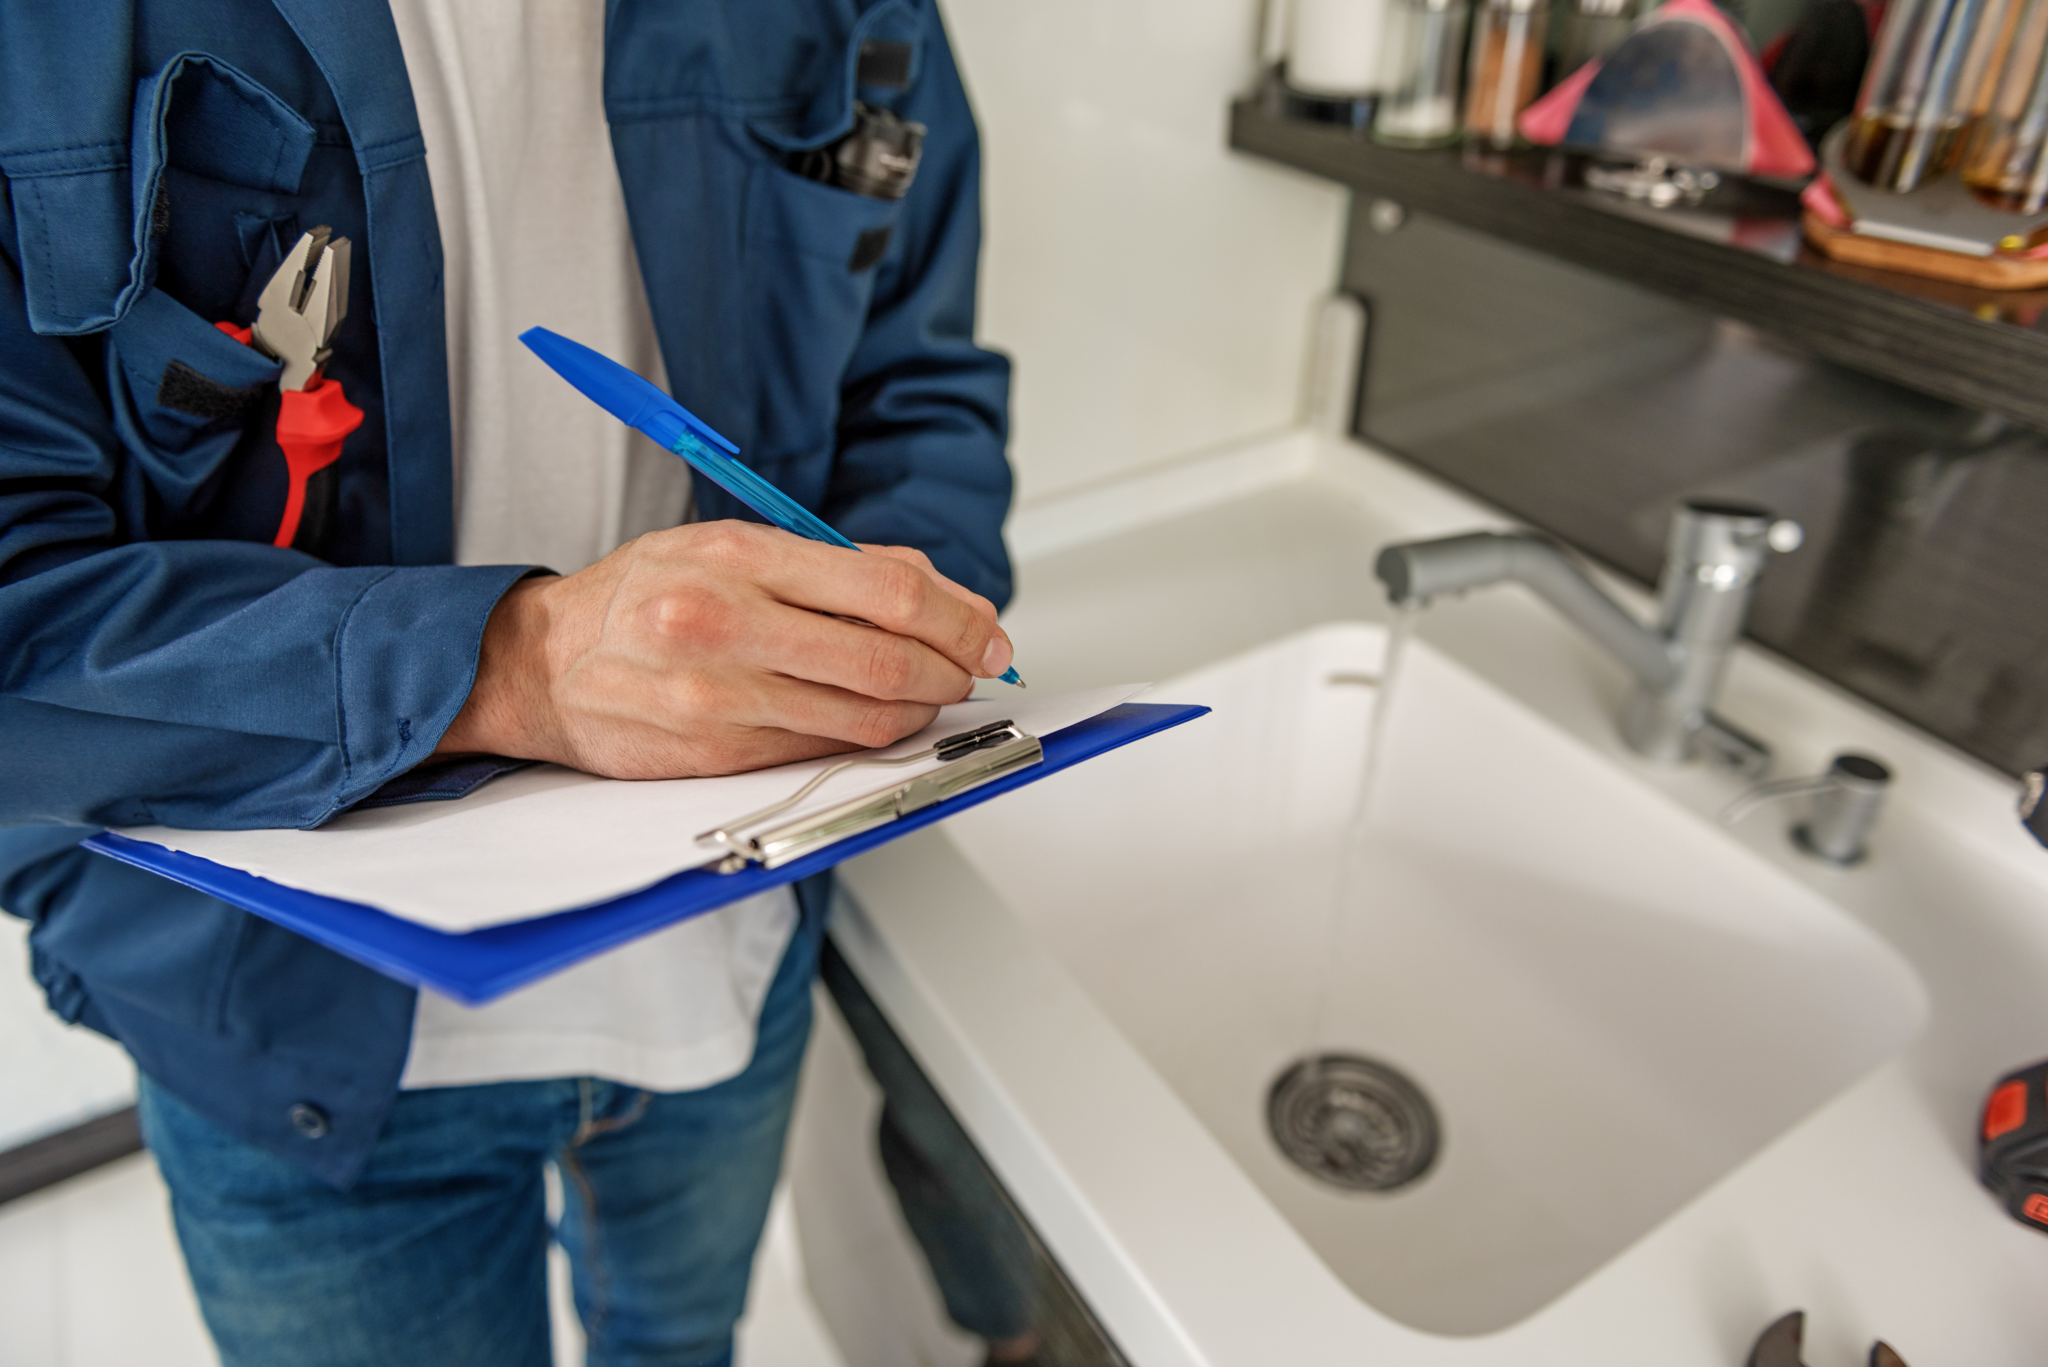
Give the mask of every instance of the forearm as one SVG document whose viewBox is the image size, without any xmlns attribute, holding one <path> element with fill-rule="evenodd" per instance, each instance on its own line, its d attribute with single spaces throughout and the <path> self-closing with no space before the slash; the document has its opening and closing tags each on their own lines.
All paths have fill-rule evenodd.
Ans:
<svg viewBox="0 0 2048 1367">
<path fill-rule="evenodd" d="M 344 809 L 430 754 L 469 691 L 485 622 L 501 594 L 526 571 L 518 567 L 333 569 L 273 548 L 218 542 L 153 542 L 103 551 L 0 587 L 0 658 L 11 662 L 0 684 L 0 751 L 14 779 L 0 787 L 0 826 L 29 820 L 110 825 L 149 821 L 193 827 L 312 826 Z"/>
</svg>

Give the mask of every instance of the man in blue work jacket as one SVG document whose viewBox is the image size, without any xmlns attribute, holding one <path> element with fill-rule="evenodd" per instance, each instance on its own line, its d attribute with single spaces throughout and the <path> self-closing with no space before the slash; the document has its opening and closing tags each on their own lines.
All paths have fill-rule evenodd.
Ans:
<svg viewBox="0 0 2048 1367">
<path fill-rule="evenodd" d="M 713 1084 L 671 1092 L 592 1075 L 415 1087 L 417 993 L 231 906 L 75 848 L 101 826 L 312 827 L 363 802 L 458 796 L 509 755 L 634 779 L 725 772 L 899 739 L 1011 660 L 993 610 L 1007 598 L 1006 362 L 972 344 L 979 158 L 970 112 L 931 0 L 615 0 L 586 26 L 631 246 L 667 381 L 778 485 L 878 555 L 831 549 L 758 526 L 719 488 L 696 487 L 694 523 L 638 537 L 574 573 L 456 562 L 456 473 L 477 468 L 451 432 L 450 319 L 488 317 L 443 291 L 490 238 L 485 222 L 451 230 L 457 183 L 486 182 L 493 129 L 439 111 L 466 80 L 490 84 L 491 7 L 476 0 L 392 0 L 391 8 L 301 0 L 0 0 L 0 875 L 0 906 L 30 921 L 34 972 L 58 1015 L 120 1040 L 140 1066 L 145 1131 L 165 1173 L 200 1304 L 227 1363 L 546 1363 L 540 1172 L 552 1160 L 572 1178 L 563 1221 L 593 1362 L 725 1363 L 780 1152 L 822 932 L 823 886 L 807 885 L 740 1055 Z M 279 364 L 214 325 L 252 323 L 258 292 L 303 230 L 318 223 L 356 245 L 347 314 L 323 371 L 365 413 L 296 540 L 272 545 L 287 488 L 274 425 Z M 913 1101 L 891 1088 L 895 1174 L 914 1170 L 926 1195 L 904 1198 L 958 1319 L 989 1338 L 1022 1341 L 1013 1298 L 988 1291 L 957 1202 Z M 920 168 L 900 200 L 817 180 L 819 158 L 877 109 L 926 126 Z M 457 385 L 454 412 L 492 390 Z"/>
</svg>

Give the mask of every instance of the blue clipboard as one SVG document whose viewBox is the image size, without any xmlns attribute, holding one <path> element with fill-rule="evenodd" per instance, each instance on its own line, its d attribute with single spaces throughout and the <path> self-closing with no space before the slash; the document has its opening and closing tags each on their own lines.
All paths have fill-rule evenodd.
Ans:
<svg viewBox="0 0 2048 1367">
<path fill-rule="evenodd" d="M 200 890 L 276 923 L 387 975 L 473 1005 L 481 1004 L 632 939 L 748 896 L 822 872 L 840 862 L 1009 791 L 1209 712 L 1203 706 L 1126 703 L 1043 738 L 1043 761 L 769 870 L 756 865 L 731 875 L 693 868 L 611 901 L 460 934 L 437 931 L 363 904 L 307 893 L 202 858 L 106 831 L 83 842 L 84 847 Z"/>
</svg>

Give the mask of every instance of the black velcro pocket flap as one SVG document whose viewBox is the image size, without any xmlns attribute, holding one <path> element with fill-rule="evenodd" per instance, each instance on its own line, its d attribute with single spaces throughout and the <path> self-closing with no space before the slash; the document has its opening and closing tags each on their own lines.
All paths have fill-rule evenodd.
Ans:
<svg viewBox="0 0 2048 1367">
<path fill-rule="evenodd" d="M 282 367 L 255 349 L 236 341 L 159 290 L 151 290 L 141 297 L 125 318 L 110 332 L 113 353 L 139 394 L 161 395 L 166 385 L 188 397 L 193 393 L 169 379 L 174 366 L 190 371 L 195 380 L 223 391 L 257 390 L 275 383 Z M 228 416 L 223 413 L 201 414 L 178 408 L 195 416 Z"/>
<path fill-rule="evenodd" d="M 238 417 L 262 394 L 262 385 L 227 385 L 201 373 L 182 361 L 174 359 L 167 365 L 157 390 L 156 401 L 160 407 L 209 421 Z"/>
<path fill-rule="evenodd" d="M 911 43 L 870 39 L 861 44 L 858 55 L 856 85 L 901 90 L 911 85 L 914 48 Z"/>
<path fill-rule="evenodd" d="M 281 366 L 222 332 L 158 288 L 143 294 L 108 334 L 109 394 L 116 425 L 130 456 L 153 487 L 161 514 L 174 521 L 201 507 L 211 495 L 213 477 L 274 390 Z"/>
<path fill-rule="evenodd" d="M 870 269 L 882 259 L 887 250 L 893 231 L 892 224 L 863 231 L 856 240 L 853 252 L 848 264 L 849 273 L 857 273 Z"/>
</svg>

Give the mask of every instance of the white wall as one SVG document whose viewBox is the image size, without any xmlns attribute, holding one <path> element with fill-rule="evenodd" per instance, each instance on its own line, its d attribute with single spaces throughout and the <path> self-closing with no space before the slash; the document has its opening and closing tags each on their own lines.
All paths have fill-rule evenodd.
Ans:
<svg viewBox="0 0 2048 1367">
<path fill-rule="evenodd" d="M 137 1155 L 37 1194 L 0 1206 L 0 1363 L 10 1367 L 218 1367 L 218 1359 L 205 1332 L 176 1247 L 166 1192 L 148 1155 Z"/>
<path fill-rule="evenodd" d="M 22 1144 L 131 1103 L 134 1095 L 134 1071 L 125 1054 L 109 1041 L 82 1028 L 67 1026 L 46 1010 L 42 992 L 28 975 L 27 923 L 0 912 L 0 1151 Z"/>
<path fill-rule="evenodd" d="M 986 166 L 981 335 L 1016 360 L 1013 445 L 1021 503 L 1030 503 L 1164 460 L 1289 425 L 1299 420 L 1312 312 L 1338 279 L 1346 196 L 1334 186 L 1226 150 L 1227 106 L 1252 81 L 1259 0 L 941 0 L 984 137 Z"/>
</svg>

